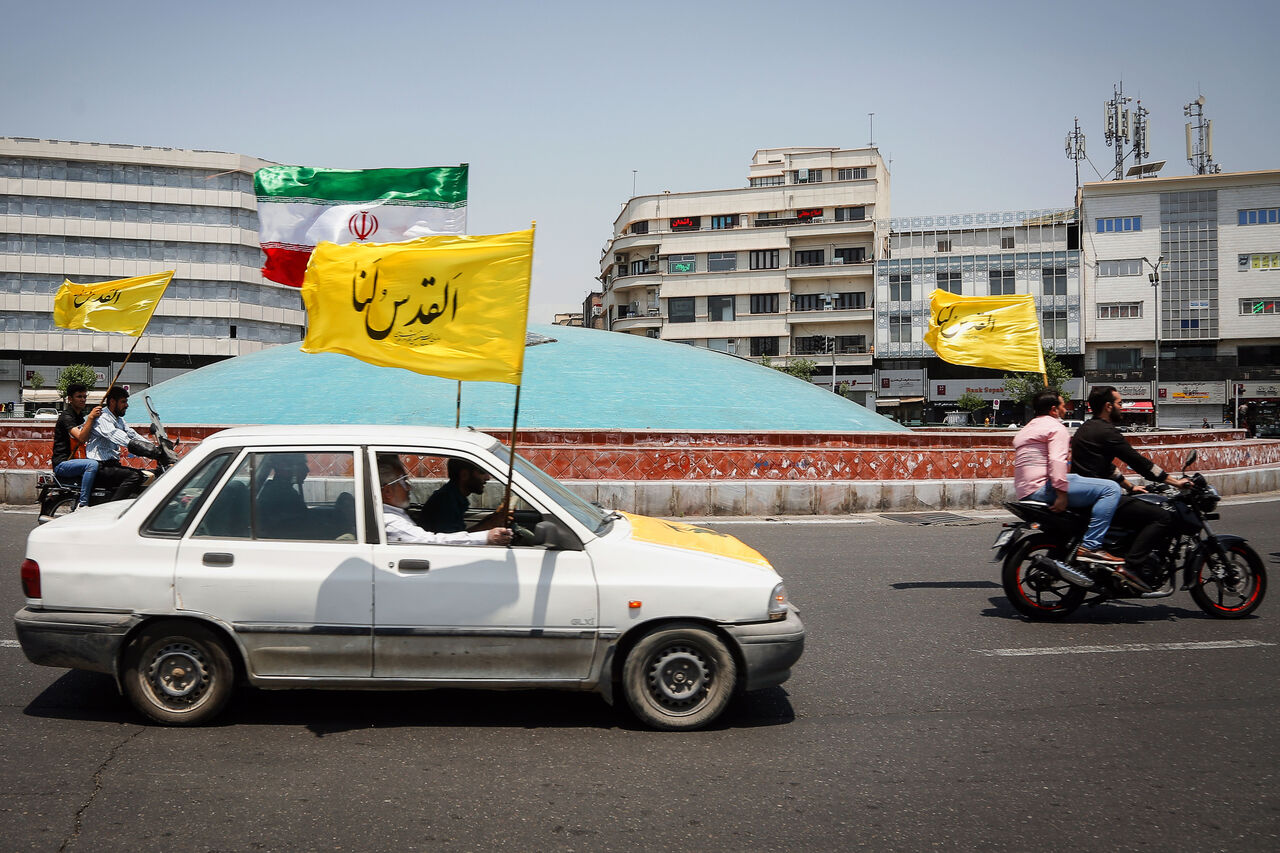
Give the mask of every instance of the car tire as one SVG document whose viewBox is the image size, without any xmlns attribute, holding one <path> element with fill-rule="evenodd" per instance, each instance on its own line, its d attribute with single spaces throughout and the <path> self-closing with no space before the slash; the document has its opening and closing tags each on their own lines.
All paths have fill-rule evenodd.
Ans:
<svg viewBox="0 0 1280 853">
<path fill-rule="evenodd" d="M 232 692 L 235 678 L 235 668 L 222 639 L 213 630 L 192 621 L 167 620 L 146 625 L 127 647 L 121 680 L 127 697 L 138 711 L 152 720 L 166 725 L 191 726 L 203 724 L 214 718 L 224 707 Z"/>
<path fill-rule="evenodd" d="M 625 658 L 621 683 L 629 706 L 640 721 L 653 728 L 664 730 L 692 730 L 709 724 L 721 714 L 731 699 L 737 684 L 737 662 L 723 640 L 711 631 L 691 624 L 676 624 L 657 628 L 641 638 Z"/>
</svg>

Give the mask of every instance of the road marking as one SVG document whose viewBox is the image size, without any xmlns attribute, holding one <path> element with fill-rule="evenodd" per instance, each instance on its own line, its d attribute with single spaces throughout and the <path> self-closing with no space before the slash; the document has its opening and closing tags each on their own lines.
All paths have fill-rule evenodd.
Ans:
<svg viewBox="0 0 1280 853">
<path fill-rule="evenodd" d="M 12 640 L 4 639 L 0 641 L 0 647 L 7 648 L 20 648 L 20 643 L 16 640 Z"/>
<path fill-rule="evenodd" d="M 980 654 L 988 656 L 1019 656 L 1132 652 L 1219 649 L 1273 646 L 1277 644 L 1254 640 L 1222 640 L 1217 641 L 1170 643 L 1143 643 L 1108 645 L 1088 645 L 1078 646 L 973 650 Z"/>
</svg>

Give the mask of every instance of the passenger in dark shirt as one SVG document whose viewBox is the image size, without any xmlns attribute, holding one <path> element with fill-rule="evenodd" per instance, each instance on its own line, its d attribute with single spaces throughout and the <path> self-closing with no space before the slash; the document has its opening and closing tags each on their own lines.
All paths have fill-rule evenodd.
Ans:
<svg viewBox="0 0 1280 853">
<path fill-rule="evenodd" d="M 1146 479 L 1181 487 L 1189 484 L 1186 479 L 1166 472 L 1132 447 L 1116 425 L 1123 422 L 1122 397 L 1113 386 L 1097 386 L 1091 392 L 1087 401 L 1093 417 L 1077 429 L 1071 440 L 1072 471 L 1083 476 L 1114 480 L 1126 491 L 1113 518 L 1113 525 L 1140 530 L 1125 556 L 1127 569 L 1150 581 L 1159 548 L 1165 544 L 1173 528 L 1171 514 L 1154 504 L 1137 499 L 1133 495 L 1145 492 L 1146 488 L 1130 484 L 1115 466 L 1114 460 L 1119 459 Z"/>
<path fill-rule="evenodd" d="M 67 387 L 66 406 L 55 424 L 51 461 L 54 473 L 62 482 L 73 483 L 79 480 L 80 492 L 78 506 L 82 507 L 88 504 L 99 465 L 97 461 L 85 458 L 73 458 L 77 449 L 86 444 L 95 422 L 102 412 L 102 406 L 96 406 L 85 416 L 84 411 L 87 404 L 88 390 L 86 384 L 72 383 Z"/>
<path fill-rule="evenodd" d="M 427 531 L 439 533 L 452 533 L 467 530 L 472 532 L 509 527 L 513 514 L 500 508 L 469 527 L 465 523 L 465 514 L 470 508 L 469 495 L 482 494 L 486 483 L 491 479 L 486 471 L 466 460 L 451 456 L 447 462 L 448 481 L 436 490 L 428 499 L 419 513 L 418 524 Z"/>
</svg>

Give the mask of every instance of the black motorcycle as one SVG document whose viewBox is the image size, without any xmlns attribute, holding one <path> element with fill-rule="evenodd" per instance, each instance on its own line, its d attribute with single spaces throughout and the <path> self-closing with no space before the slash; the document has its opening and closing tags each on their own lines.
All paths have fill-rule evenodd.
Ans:
<svg viewBox="0 0 1280 853">
<path fill-rule="evenodd" d="M 156 471 L 141 469 L 145 477 L 136 492 L 124 497 L 129 499 L 134 498 L 177 461 L 175 449 L 177 442 L 168 438 L 167 433 L 148 397 L 144 395 L 143 399 L 151 418 L 150 432 L 156 443 L 134 440 L 129 442 L 128 452 L 136 456 L 153 459 L 156 463 Z M 38 521 L 42 524 L 74 511 L 79 503 L 80 486 L 78 481 L 64 482 L 51 472 L 39 474 L 37 484 L 40 512 Z M 114 489 L 96 488 L 91 491 L 90 506 L 108 502 Z"/>
<path fill-rule="evenodd" d="M 1179 589 L 1190 591 L 1193 600 L 1205 612 L 1218 618 L 1233 619 L 1248 616 L 1261 604 L 1266 592 L 1266 572 L 1260 556 L 1241 536 L 1213 533 L 1206 522 L 1218 520 L 1219 494 L 1200 473 L 1192 473 L 1188 488 L 1157 487 L 1137 498 L 1152 503 L 1175 515 L 1174 534 L 1158 553 L 1159 563 L 1149 581 L 1155 591 L 1141 592 L 1104 564 L 1074 559 L 1090 520 L 1087 511 L 1052 512 L 1047 503 L 1036 501 L 1005 502 L 1004 506 L 1023 521 L 1005 524 L 992 547 L 996 550 L 995 561 L 1003 561 L 1002 584 L 1007 598 L 1019 613 L 1035 621 L 1063 620 L 1085 602 L 1093 606 L 1111 599 L 1158 599 L 1170 596 Z M 1122 557 L 1139 532 L 1112 525 L 1102 548 Z M 1194 449 L 1183 466 L 1183 474 L 1198 458 Z"/>
</svg>

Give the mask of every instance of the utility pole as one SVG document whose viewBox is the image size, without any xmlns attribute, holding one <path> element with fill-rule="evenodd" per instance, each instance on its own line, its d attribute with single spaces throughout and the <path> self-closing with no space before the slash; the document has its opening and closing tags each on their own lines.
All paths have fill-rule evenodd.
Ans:
<svg viewBox="0 0 1280 853">
<path fill-rule="evenodd" d="M 1155 316 L 1154 333 L 1154 349 L 1155 353 L 1154 366 L 1154 388 L 1152 404 L 1153 421 L 1155 429 L 1159 429 L 1159 414 L 1158 409 L 1160 385 L 1159 380 L 1160 352 L 1160 311 L 1159 307 L 1160 295 L 1160 265 L 1164 259 L 1161 255 L 1154 264 L 1144 256 L 1142 260 L 1150 266 L 1152 271 L 1149 275 L 1149 281 L 1154 289 L 1154 312 Z"/>
</svg>

